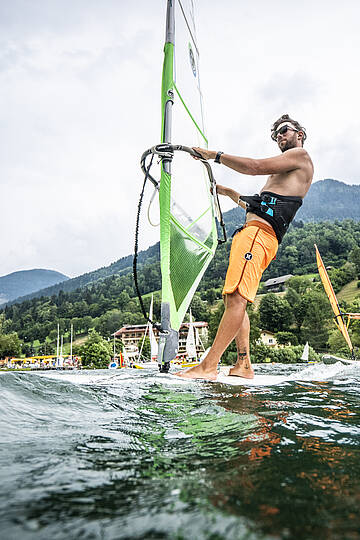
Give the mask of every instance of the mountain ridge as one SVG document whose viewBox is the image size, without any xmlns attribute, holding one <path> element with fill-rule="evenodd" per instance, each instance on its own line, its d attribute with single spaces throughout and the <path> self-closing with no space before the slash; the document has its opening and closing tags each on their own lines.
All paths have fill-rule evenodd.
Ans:
<svg viewBox="0 0 360 540">
<path fill-rule="evenodd" d="M 41 269 L 20 270 L 0 277 L 0 305 L 17 299 L 18 298 L 28 294 L 35 293 L 39 290 L 61 283 L 70 279 L 69 277 L 57 271 L 39 268 Z"/>
</svg>

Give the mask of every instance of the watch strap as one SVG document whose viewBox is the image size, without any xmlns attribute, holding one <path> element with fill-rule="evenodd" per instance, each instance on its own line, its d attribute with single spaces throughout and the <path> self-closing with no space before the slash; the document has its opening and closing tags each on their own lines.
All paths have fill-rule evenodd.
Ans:
<svg viewBox="0 0 360 540">
<path fill-rule="evenodd" d="M 221 163 L 220 160 L 221 155 L 225 152 L 219 151 L 219 153 L 218 151 L 214 160 L 214 162 L 219 164 Z"/>
</svg>

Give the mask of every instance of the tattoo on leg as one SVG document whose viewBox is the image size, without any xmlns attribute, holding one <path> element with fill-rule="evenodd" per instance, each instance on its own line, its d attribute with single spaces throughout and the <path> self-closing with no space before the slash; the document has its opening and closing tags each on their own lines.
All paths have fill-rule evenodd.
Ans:
<svg viewBox="0 0 360 540">
<path fill-rule="evenodd" d="M 238 362 L 240 362 L 243 366 L 246 369 L 250 369 L 250 366 L 249 361 L 247 357 L 247 351 L 246 349 L 242 351 L 238 351 Z"/>
</svg>

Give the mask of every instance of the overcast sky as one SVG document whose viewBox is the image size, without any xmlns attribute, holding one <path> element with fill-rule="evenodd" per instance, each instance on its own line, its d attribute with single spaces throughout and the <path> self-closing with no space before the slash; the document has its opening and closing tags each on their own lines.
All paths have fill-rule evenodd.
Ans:
<svg viewBox="0 0 360 540">
<path fill-rule="evenodd" d="M 0 276 L 19 270 L 35 268 L 53 269 L 72 277 L 107 265 L 132 252 L 137 203 L 142 182 L 139 160 L 143 150 L 159 142 L 160 124 L 160 86 L 167 0 L 0 0 L 0 164 L 1 244 Z M 282 114 L 287 112 L 307 128 L 308 138 L 305 144 L 315 164 L 315 180 L 333 178 L 352 184 L 360 184 L 360 83 L 359 68 L 360 34 L 358 30 L 360 7 L 358 0 L 303 0 L 297 3 L 286 0 L 197 0 L 196 8 L 201 74 L 209 147 L 248 157 L 268 157 L 279 152 L 269 136 L 270 124 Z M 217 166 L 217 180 L 247 194 L 257 192 L 265 179 L 243 176 Z M 144 214 L 141 244 L 142 249 L 158 240 L 158 231 L 147 226 Z M 225 202 L 224 211 L 232 206 Z"/>
</svg>

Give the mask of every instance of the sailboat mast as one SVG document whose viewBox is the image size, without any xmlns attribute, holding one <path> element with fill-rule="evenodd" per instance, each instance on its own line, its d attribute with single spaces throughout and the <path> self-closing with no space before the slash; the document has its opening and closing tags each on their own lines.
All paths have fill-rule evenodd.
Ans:
<svg viewBox="0 0 360 540">
<path fill-rule="evenodd" d="M 59 324 L 58 322 L 57 329 L 57 346 L 56 359 L 58 362 L 59 356 Z"/>
<path fill-rule="evenodd" d="M 73 324 L 71 324 L 71 337 L 70 342 L 71 340 L 70 347 L 70 353 L 71 363 L 72 361 L 72 357 L 73 353 L 72 355 L 73 347 Z"/>
</svg>

